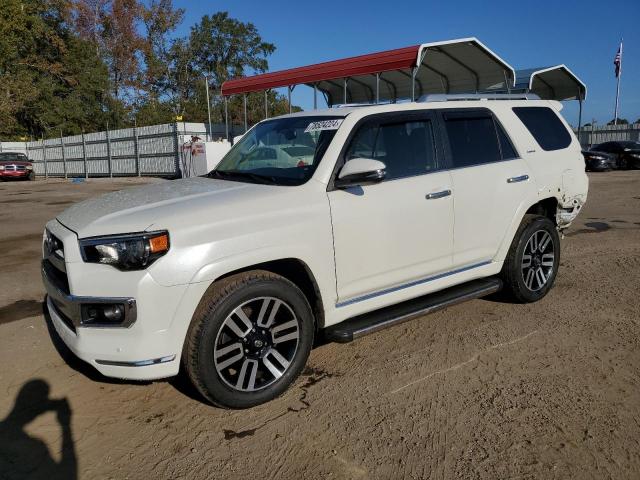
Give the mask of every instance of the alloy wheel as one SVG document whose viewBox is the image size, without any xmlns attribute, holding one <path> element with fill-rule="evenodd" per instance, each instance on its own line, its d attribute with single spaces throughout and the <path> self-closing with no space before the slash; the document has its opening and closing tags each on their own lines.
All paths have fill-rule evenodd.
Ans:
<svg viewBox="0 0 640 480">
<path fill-rule="evenodd" d="M 538 230 L 531 235 L 525 246 L 521 264 L 522 276 L 525 286 L 532 291 L 537 291 L 543 288 L 552 276 L 554 270 L 555 260 L 554 242 L 549 232 L 545 230 Z"/>
<path fill-rule="evenodd" d="M 215 367 L 220 377 L 227 385 L 236 390 L 247 392 L 260 390 L 274 383 L 284 375 L 293 361 L 298 349 L 300 330 L 300 323 L 292 308 L 283 300 L 273 297 L 258 297 L 245 302 L 233 310 L 226 318 L 217 334 L 213 352 Z"/>
</svg>

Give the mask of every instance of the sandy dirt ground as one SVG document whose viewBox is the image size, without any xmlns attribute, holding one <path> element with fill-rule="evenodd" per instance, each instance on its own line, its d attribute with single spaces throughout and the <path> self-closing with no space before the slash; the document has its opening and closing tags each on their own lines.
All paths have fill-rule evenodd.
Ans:
<svg viewBox="0 0 640 480">
<path fill-rule="evenodd" d="M 554 290 L 539 304 L 515 305 L 492 300 L 475 300 L 366 337 L 347 345 L 327 344 L 314 349 L 302 378 L 280 399 L 247 411 L 227 411 L 205 405 L 183 378 L 141 384 L 108 380 L 73 358 L 63 358 L 51 337 L 41 308 L 44 295 L 39 273 L 40 242 L 44 223 L 73 202 L 111 190 L 127 188 L 146 180 L 96 180 L 80 184 L 59 181 L 0 184 L 0 478 L 227 479 L 251 478 L 316 479 L 324 478 L 355 479 L 496 479 L 511 478 L 640 479 L 640 171 L 590 174 L 591 188 L 588 204 L 562 243 L 561 267 Z"/>
</svg>

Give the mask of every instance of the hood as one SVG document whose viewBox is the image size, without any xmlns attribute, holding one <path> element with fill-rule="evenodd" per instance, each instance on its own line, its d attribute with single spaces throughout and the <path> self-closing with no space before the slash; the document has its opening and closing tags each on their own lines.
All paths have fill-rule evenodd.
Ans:
<svg viewBox="0 0 640 480">
<path fill-rule="evenodd" d="M 9 165 L 26 166 L 30 166 L 33 164 L 31 163 L 32 162 L 15 160 L 16 161 L 10 160 L 4 160 L 0 159 L 0 165 Z"/>
<path fill-rule="evenodd" d="M 170 228 L 173 219 L 196 214 L 201 210 L 203 215 L 211 215 L 211 209 L 217 206 L 227 206 L 231 203 L 241 200 L 259 204 L 261 197 L 267 196 L 278 190 L 289 187 L 280 187 L 196 177 L 182 180 L 168 181 L 110 193 L 78 203 L 59 214 L 57 218 L 60 223 L 77 233 L 80 238 L 103 235 L 139 232 L 156 228 Z"/>
</svg>

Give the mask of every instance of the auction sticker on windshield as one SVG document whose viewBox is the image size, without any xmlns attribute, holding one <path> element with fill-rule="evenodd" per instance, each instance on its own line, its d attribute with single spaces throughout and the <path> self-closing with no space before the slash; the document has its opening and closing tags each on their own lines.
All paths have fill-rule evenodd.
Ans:
<svg viewBox="0 0 640 480">
<path fill-rule="evenodd" d="M 343 119 L 331 119 L 329 120 L 316 121 L 309 124 L 306 128 L 304 132 L 306 133 L 310 132 L 328 130 L 337 130 L 343 121 Z"/>
</svg>

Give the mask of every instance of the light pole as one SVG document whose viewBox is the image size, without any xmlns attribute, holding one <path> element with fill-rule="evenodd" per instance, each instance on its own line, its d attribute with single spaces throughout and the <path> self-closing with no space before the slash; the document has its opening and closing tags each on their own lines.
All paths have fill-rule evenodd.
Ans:
<svg viewBox="0 0 640 480">
<path fill-rule="evenodd" d="M 211 117 L 210 104 L 209 89 L 208 76 L 204 74 L 206 89 L 206 99 L 207 103 L 208 119 L 208 124 L 209 128 L 207 138 L 208 141 L 211 141 L 212 129 Z"/>
</svg>

